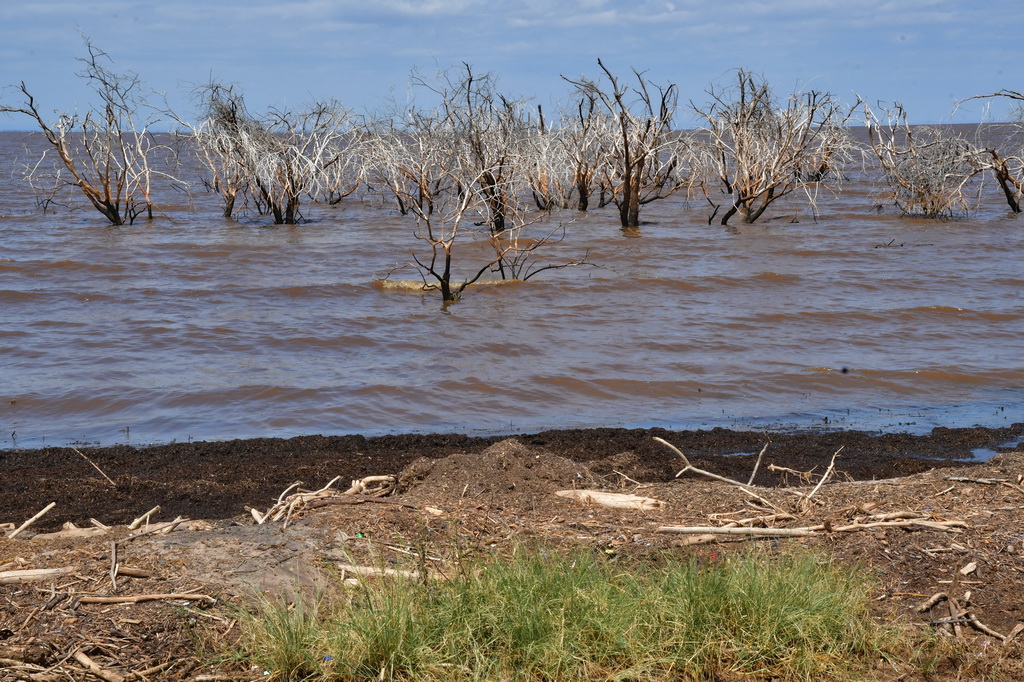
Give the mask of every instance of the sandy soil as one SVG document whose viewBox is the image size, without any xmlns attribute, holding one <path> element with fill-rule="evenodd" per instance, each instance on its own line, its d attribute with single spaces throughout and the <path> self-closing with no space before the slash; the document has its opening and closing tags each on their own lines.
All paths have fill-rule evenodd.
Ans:
<svg viewBox="0 0 1024 682">
<path fill-rule="evenodd" d="M 1024 454 L 1003 445 L 1021 442 L 1024 424 L 1007 429 L 939 429 L 927 436 L 871 436 L 855 432 L 763 434 L 716 430 L 701 432 L 605 429 L 549 432 L 506 439 L 439 435 L 309 437 L 80 450 L 65 448 L 0 452 L 1 522 L 19 525 L 52 501 L 57 506 L 15 538 L 0 539 L 0 579 L 30 569 L 66 569 L 45 581 L 0 583 L 0 680 L 98 679 L 86 670 L 90 660 L 107 679 L 256 679 L 260 675 L 214 669 L 196 654 L 196 631 L 231 636 L 231 605 L 259 591 L 294 598 L 296 591 L 321 589 L 349 564 L 444 574 L 459 556 L 498 552 L 524 541 L 541 541 L 552 547 L 587 547 L 625 566 L 669 553 L 711 563 L 737 551 L 782 552 L 797 546 L 818 548 L 868 568 L 876 577 L 878 615 L 901 617 L 952 636 L 976 653 L 967 669 L 962 657 L 952 658 L 929 679 L 1016 679 L 1022 670 L 1020 635 L 1007 644 L 967 622 L 971 618 L 1000 635 L 1010 635 L 1024 619 Z M 759 537 L 663 532 L 666 526 L 725 526 L 736 523 L 777 529 L 820 528 L 805 537 Z M 573 488 L 632 494 L 661 502 L 650 509 L 617 509 L 558 496 L 554 492 Z M 297 504 L 280 520 L 258 526 L 250 509 L 264 514 L 298 480 L 307 491 L 321 488 L 337 476 L 340 480 L 316 499 Z M 685 453 L 695 468 L 747 483 L 766 438 L 771 438 L 752 485 L 745 489 L 691 471 L 677 478 L 683 460 L 653 437 L 667 439 Z M 395 489 L 382 497 L 338 494 L 354 479 L 387 473 L 396 477 Z M 167 534 L 128 530 L 126 524 L 158 504 L 152 524 L 186 518 Z M 192 595 L 125 603 L 94 602 L 95 597 L 135 598 L 152 595 Z M 1002 452 L 983 464 L 964 461 L 978 448 Z M 880 669 L 879 679 L 916 679 L 911 670 Z M 917 608 L 937 592 L 953 596 L 924 611 Z M 843 447 L 823 486 L 817 487 L 838 448 Z M 960 622 L 952 625 L 933 624 L 950 617 L 951 605 Z M 88 532 L 60 530 L 69 521 Z M 112 528 L 99 530 L 90 518 Z"/>
</svg>

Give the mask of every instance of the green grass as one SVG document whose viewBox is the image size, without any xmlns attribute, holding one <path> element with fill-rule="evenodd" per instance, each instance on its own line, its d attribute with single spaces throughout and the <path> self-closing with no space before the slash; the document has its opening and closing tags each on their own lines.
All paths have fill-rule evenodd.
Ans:
<svg viewBox="0 0 1024 682">
<path fill-rule="evenodd" d="M 724 675 L 806 680 L 843 678 L 848 672 L 869 668 L 892 643 L 891 632 L 876 624 L 869 612 L 869 582 L 862 573 L 812 555 L 771 557 L 748 554 L 709 566 L 675 560 L 626 568 L 595 553 L 561 556 L 541 550 L 520 550 L 510 557 L 466 565 L 461 576 L 450 581 L 436 580 L 426 586 L 411 580 L 383 579 L 332 598 L 287 606 L 266 602 L 242 618 L 242 636 L 235 644 L 234 657 L 272 672 L 271 680 L 605 680 L 710 679 Z"/>
</svg>

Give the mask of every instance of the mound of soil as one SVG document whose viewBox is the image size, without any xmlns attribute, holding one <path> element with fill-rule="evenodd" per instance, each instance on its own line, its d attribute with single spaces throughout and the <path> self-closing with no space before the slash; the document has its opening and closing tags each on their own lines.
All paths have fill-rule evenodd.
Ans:
<svg viewBox="0 0 1024 682">
<path fill-rule="evenodd" d="M 555 431 L 504 438 L 472 438 L 455 435 L 310 437 L 75 450 L 68 448 L 0 452 L 3 500 L 0 521 L 19 525 L 52 501 L 57 505 L 15 539 L 0 539 L 0 576 L 33 569 L 65 569 L 49 581 L 0 583 L 0 679 L 94 679 L 80 653 L 106 673 L 172 680 L 219 674 L 197 655 L 195 630 L 229 636 L 233 626 L 228 605 L 269 593 L 290 600 L 299 592 L 320 593 L 360 566 L 443 574 L 468 555 L 501 553 L 524 542 L 594 551 L 624 566 L 670 554 L 710 562 L 740 551 L 784 552 L 803 544 L 867 568 L 875 575 L 879 615 L 898 615 L 980 644 L 968 671 L 959 660 L 929 679 L 955 679 L 976 674 L 1007 680 L 1024 671 L 1019 646 L 976 631 L 967 614 L 1002 636 L 1012 634 L 1024 620 L 1024 524 L 1024 454 L 1013 452 L 1024 434 L 1024 424 L 1005 429 L 937 429 L 928 436 L 872 435 L 854 432 L 763 434 L 721 430 L 686 432 L 610 429 Z M 397 476 L 397 489 L 387 498 L 349 497 L 324 506 L 297 504 L 283 520 L 258 526 L 248 508 L 266 512 L 296 480 L 312 491 L 341 476 L 340 491 L 352 480 L 383 473 Z M 665 532 L 665 526 L 726 526 L 731 524 L 819 530 L 802 538 L 713 536 Z M 662 501 L 661 508 L 640 510 L 588 505 L 553 494 L 570 488 L 630 493 Z M 684 464 L 654 436 L 673 442 L 697 468 L 747 484 L 767 438 L 771 440 L 749 488 L 691 473 L 675 478 Z M 152 522 L 187 517 L 167 534 L 130 531 L 124 525 L 158 504 Z M 958 601 L 951 619 L 949 599 L 919 613 L 920 603 L 939 592 Z M 915 671 L 896 667 L 879 678 L 915 679 Z M 63 523 L 95 529 L 94 519 L 110 530 L 58 532 Z M 971 453 L 1001 451 L 986 462 L 970 461 Z"/>
</svg>

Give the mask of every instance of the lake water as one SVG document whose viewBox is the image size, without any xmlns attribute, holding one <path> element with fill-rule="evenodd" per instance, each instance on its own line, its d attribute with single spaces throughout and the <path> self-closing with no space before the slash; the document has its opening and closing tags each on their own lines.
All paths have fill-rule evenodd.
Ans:
<svg viewBox="0 0 1024 682">
<path fill-rule="evenodd" d="M 582 426 L 664 426 L 670 428 L 849 428 L 922 432 L 937 426 L 1006 426 L 1024 419 L 1024 219 L 1009 214 L 995 187 L 986 188 L 983 208 L 966 219 L 938 221 L 900 217 L 892 207 L 875 210 L 871 175 L 854 174 L 839 197 L 821 196 L 818 216 L 781 208 L 752 226 L 709 225 L 703 202 L 676 197 L 644 206 L 640 231 L 624 234 L 611 207 L 586 214 L 565 213 L 566 239 L 550 251 L 553 260 L 590 253 L 594 266 L 549 271 L 525 284 L 469 290 L 462 301 L 443 310 L 437 294 L 383 291 L 373 282 L 410 259 L 413 224 L 376 199 L 352 198 L 336 206 L 304 205 L 305 225 L 273 226 L 257 216 L 237 221 L 221 219 L 215 196 L 163 193 L 157 220 L 112 228 L 94 210 L 38 210 L 16 167 L 39 137 L 0 132 L 0 446 L 37 447 L 71 442 L 140 444 L 189 439 L 426 431 L 509 433 Z M 476 263 L 470 248 L 457 265 Z"/>
</svg>

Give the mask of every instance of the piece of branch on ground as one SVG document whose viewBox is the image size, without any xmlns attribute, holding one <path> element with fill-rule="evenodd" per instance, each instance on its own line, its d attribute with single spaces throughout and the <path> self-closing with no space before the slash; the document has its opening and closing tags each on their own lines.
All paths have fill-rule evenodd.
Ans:
<svg viewBox="0 0 1024 682">
<path fill-rule="evenodd" d="M 208 595 L 196 593 L 161 593 L 129 596 L 108 596 L 86 595 L 78 598 L 79 603 L 115 604 L 134 603 L 159 600 L 180 600 L 194 602 L 204 602 L 210 604 L 215 604 L 217 600 Z"/>
<path fill-rule="evenodd" d="M 826 523 L 794 528 L 752 528 L 731 526 L 719 527 L 697 527 L 663 526 L 658 528 L 656 532 L 694 534 L 727 534 L 757 536 L 794 536 L 817 535 L 838 532 L 853 532 L 882 527 L 920 527 L 943 532 L 961 532 L 959 528 L 966 527 L 966 522 L 959 520 L 933 521 L 926 515 L 921 515 L 914 518 L 893 518 L 889 514 L 890 518 L 872 521 L 862 520 L 844 526 L 834 526 L 830 523 Z"/>
<path fill-rule="evenodd" d="M 836 459 L 845 446 L 841 446 L 833 455 L 828 468 L 825 473 L 811 492 L 802 499 L 801 504 L 804 508 L 809 508 L 811 498 L 816 494 L 821 487 L 830 476 L 834 470 L 835 462 Z"/>
<path fill-rule="evenodd" d="M 744 483 L 706 471 L 693 466 L 685 455 L 676 447 L 667 441 L 659 437 L 654 437 L 653 440 L 662 444 L 669 448 L 681 458 L 685 466 L 675 475 L 676 479 L 685 473 L 691 472 L 699 474 L 708 478 L 740 487 L 744 487 Z"/>
<path fill-rule="evenodd" d="M 157 505 L 142 515 L 133 520 L 128 526 L 128 530 L 132 531 L 136 530 L 144 524 L 148 524 L 150 517 L 160 511 L 160 506 Z"/>
<path fill-rule="evenodd" d="M 653 510 L 663 508 L 666 504 L 660 500 L 628 494 L 603 492 L 591 490 L 578 490 L 556 490 L 555 495 L 565 498 L 575 499 L 585 504 L 595 504 L 615 508 L 646 510 Z"/>
<path fill-rule="evenodd" d="M 110 484 L 116 488 L 117 484 L 97 465 L 92 460 L 79 450 L 75 448 L 71 448 L 74 452 L 81 456 L 87 462 L 97 470 Z"/>
<path fill-rule="evenodd" d="M 19 527 L 6 536 L 10 539 L 13 539 L 51 510 L 56 506 L 56 502 L 51 502 L 46 507 L 26 521 Z"/>
<path fill-rule="evenodd" d="M 347 499 L 357 499 L 362 502 L 385 496 L 394 490 L 397 478 L 391 475 L 377 475 L 351 481 L 350 487 L 344 493 L 331 489 L 342 477 L 336 477 L 320 489 L 313 491 L 305 491 L 298 488 L 302 483 L 294 483 L 283 491 L 275 503 L 266 513 L 247 507 L 257 524 L 262 525 L 269 522 L 285 519 L 285 526 L 297 510 L 332 504 L 331 500 L 336 500 L 341 504 L 347 503 Z"/>
<path fill-rule="evenodd" d="M 61 568 L 25 569 L 0 572 L 0 585 L 13 584 L 17 584 L 47 580 L 66 575 L 75 571 L 75 567 L 60 567 Z"/>
<path fill-rule="evenodd" d="M 973 483 L 987 485 L 998 485 L 1009 481 L 1009 479 L 999 478 L 978 478 L 959 476 L 948 476 L 943 478 L 943 480 L 958 482 Z"/>
<path fill-rule="evenodd" d="M 87 655 L 83 651 L 79 650 L 74 653 L 73 658 L 87 670 L 92 674 L 108 682 L 124 682 L 125 678 L 116 672 L 101 667 Z"/>
<path fill-rule="evenodd" d="M 753 469 L 747 483 L 748 486 L 753 485 L 763 457 L 771 443 L 771 439 L 768 439 L 758 455 Z"/>
<path fill-rule="evenodd" d="M 179 516 L 171 521 L 153 525 L 142 531 L 127 536 L 122 542 L 133 540 L 138 538 L 157 533 L 166 534 L 173 530 L 179 525 L 188 520 L 186 517 Z"/>
<path fill-rule="evenodd" d="M 680 472 L 676 474 L 676 479 L 690 471 L 694 473 L 738 487 L 744 493 L 762 502 L 776 511 L 781 513 L 783 510 L 749 489 L 750 482 L 746 485 L 736 480 L 694 467 L 683 453 L 674 445 L 664 438 L 659 438 L 654 435 L 654 440 L 666 446 L 680 458 L 685 466 Z M 760 456 L 757 461 L 760 463 Z M 765 443 L 765 447 L 769 446 Z"/>
</svg>

